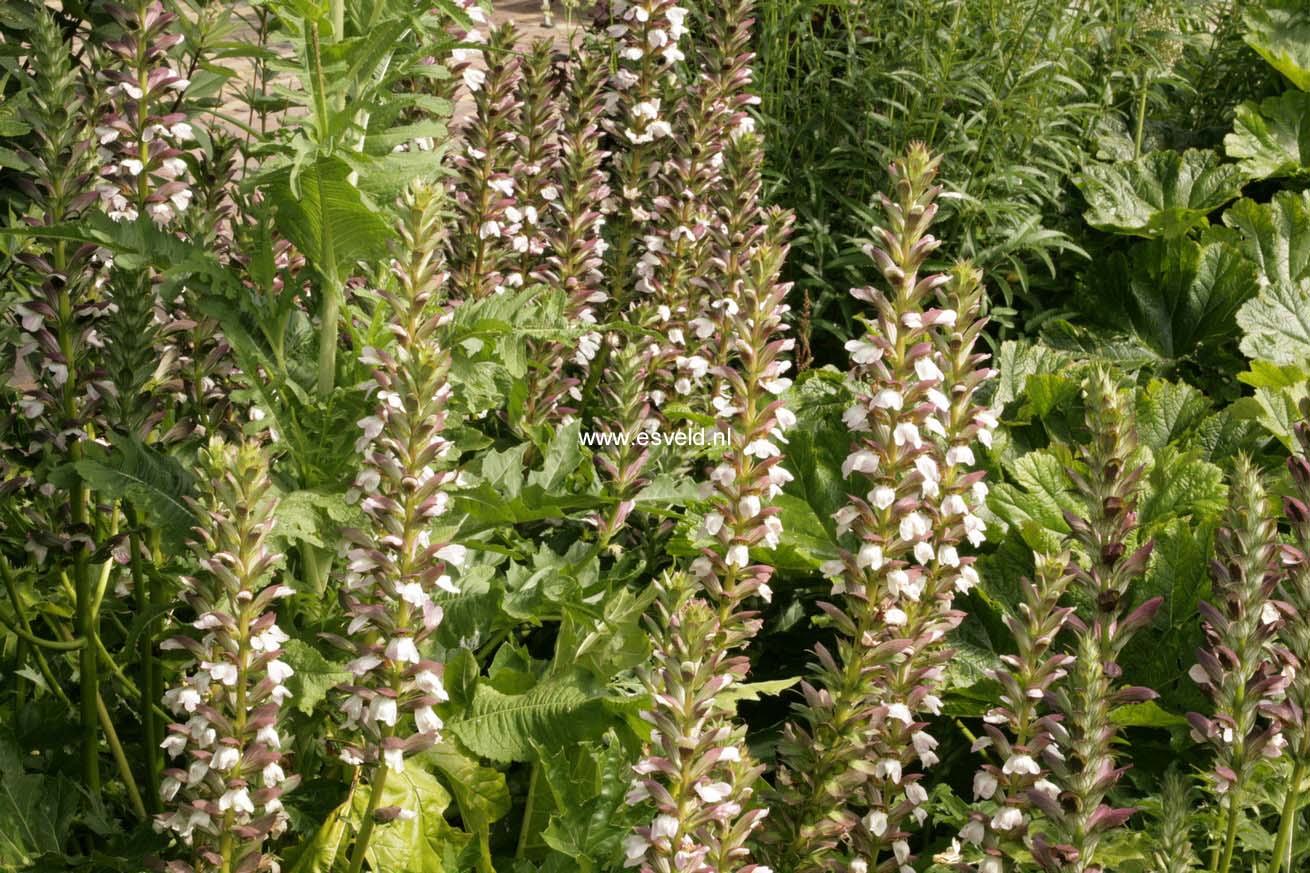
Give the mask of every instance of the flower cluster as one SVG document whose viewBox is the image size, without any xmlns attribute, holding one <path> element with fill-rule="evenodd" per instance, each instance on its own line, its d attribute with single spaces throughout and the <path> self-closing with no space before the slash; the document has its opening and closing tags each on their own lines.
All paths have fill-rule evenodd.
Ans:
<svg viewBox="0 0 1310 873">
<path fill-rule="evenodd" d="M 973 779 L 973 795 L 986 806 L 972 816 L 949 852 L 938 861 L 960 862 L 960 842 L 982 848 L 982 856 L 976 867 L 979 873 L 1000 873 L 1004 868 L 1001 861 L 1023 845 L 1029 821 L 1031 791 L 1054 797 L 1059 789 L 1045 777 L 1044 753 L 1053 741 L 1042 720 L 1044 709 L 1042 705 L 1054 685 L 1066 675 L 1074 656 L 1055 650 L 1056 640 L 1073 612 L 1072 607 L 1059 605 L 1071 581 L 1070 554 L 1038 555 L 1034 581 L 1023 579 L 1017 614 L 1005 615 L 1004 622 L 1015 640 L 1016 652 L 1000 656 L 1000 665 L 988 674 L 1001 686 L 1000 705 L 992 708 L 984 718 L 985 735 L 975 743 L 974 750 L 993 749 L 997 763 L 983 764 Z"/>
<path fill-rule="evenodd" d="M 1277 570 L 1278 544 L 1274 509 L 1259 471 L 1245 458 L 1239 460 L 1230 497 L 1227 527 L 1219 532 L 1213 575 L 1214 604 L 1200 603 L 1208 646 L 1197 651 L 1198 663 L 1188 673 L 1214 701 L 1213 715 L 1188 714 L 1194 741 L 1214 746 L 1213 790 L 1228 808 L 1229 821 L 1235 821 L 1244 802 L 1244 788 L 1260 760 L 1278 757 L 1285 743 L 1275 711 L 1286 681 L 1281 656 L 1271 647 L 1281 624 L 1281 613 L 1271 598 L 1279 581 Z"/>
<path fill-rule="evenodd" d="M 1129 405 L 1108 371 L 1098 370 L 1089 377 L 1086 388 L 1087 426 L 1092 438 L 1081 454 L 1085 472 L 1068 471 L 1087 510 L 1086 518 L 1066 510 L 1071 539 L 1081 553 L 1072 566 L 1073 582 L 1089 605 L 1090 615 L 1077 614 L 1067 618 L 1074 648 L 1069 678 L 1045 696 L 1050 712 L 1041 722 L 1051 739 L 1041 756 L 1058 791 L 1030 791 L 1027 798 L 1043 812 L 1047 826 L 1031 840 L 1034 857 L 1048 871 L 1074 870 L 1091 873 L 1102 870 L 1095 856 L 1102 834 L 1123 824 L 1136 810 L 1110 807 L 1104 801 L 1121 776 L 1114 742 L 1120 730 L 1109 715 L 1117 706 L 1154 699 L 1156 693 L 1146 688 L 1125 686 L 1119 681 L 1123 671 L 1117 660 L 1135 632 L 1150 623 L 1162 601 L 1157 596 L 1130 610 L 1133 584 L 1144 571 L 1154 544 L 1150 541 L 1128 551 L 1136 536 L 1137 490 L 1144 468 L 1136 462 L 1137 435 Z"/>
<path fill-rule="evenodd" d="M 183 40 L 181 33 L 169 31 L 177 15 L 165 11 L 159 0 L 141 1 L 129 10 L 110 3 L 105 7 L 124 30 L 122 36 L 106 43 L 104 48 L 116 58 L 116 65 L 100 70 L 99 77 L 110 84 L 105 90 L 110 109 L 95 128 L 102 166 L 97 187 L 103 208 L 114 221 L 134 221 L 143 211 L 156 225 L 167 226 L 189 206 L 192 198 L 184 149 L 195 135 L 185 113 L 178 111 L 190 82 L 172 66 L 168 52 Z"/>
<path fill-rule="evenodd" d="M 432 188 L 416 185 L 405 195 L 399 233 L 401 249 L 393 264 L 395 287 L 378 291 L 394 343 L 389 349 L 366 348 L 360 359 L 374 368 L 369 388 L 377 403 L 375 414 L 358 422 L 362 432 L 355 446 L 364 459 L 351 493 L 373 525 L 367 530 L 344 530 L 347 564 L 342 597 L 349 620 L 348 639 L 332 638 L 354 656 L 347 667 L 354 678 L 343 687 L 345 723 L 360 739 L 342 743 L 341 758 L 350 765 L 371 767 L 369 816 L 363 827 L 370 830 L 374 821 L 414 812 L 377 808 L 388 772 L 403 772 L 406 757 L 437 743 L 443 723 L 434 708 L 448 698 L 442 682 L 442 665 L 425 653 L 425 643 L 442 621 L 441 592 L 458 593 L 449 571 L 464 564 L 464 547 L 432 539 L 432 525 L 451 505 L 447 489 L 459 474 L 449 466 L 456 449 L 444 436 L 450 354 L 439 342 L 439 331 L 451 317 L 442 298 L 447 278 L 439 258 L 443 240 L 439 196 Z"/>
<path fill-rule="evenodd" d="M 1283 514 L 1291 530 L 1291 543 L 1282 545 L 1282 570 L 1278 606 L 1282 614 L 1277 643 L 1282 647 L 1290 676 L 1284 698 L 1274 710 L 1281 724 L 1288 755 L 1292 762 L 1280 828 L 1273 855 L 1280 862 L 1291 843 L 1305 776 L 1310 772 L 1310 670 L 1305 667 L 1310 664 L 1310 401 L 1303 401 L 1300 408 L 1302 420 L 1293 427 L 1298 452 L 1286 461 L 1292 484 L 1292 494 L 1283 498 Z M 1274 865 L 1272 873 L 1278 873 L 1279 867 Z"/>
<path fill-rule="evenodd" d="M 451 244 L 452 283 L 460 299 L 478 299 L 524 284 L 525 277 L 518 269 L 520 257 L 528 251 L 530 240 L 524 230 L 525 216 L 518 194 L 518 143 L 522 120 L 522 99 L 519 88 L 522 76 L 522 61 L 515 48 L 516 30 L 507 24 L 491 32 L 485 77 L 474 94 L 474 111 L 459 129 L 460 153 L 454 159 L 455 172 L 452 182 L 452 199 L 456 214 Z M 534 209 L 533 220 L 540 216 Z"/>
<path fill-rule="evenodd" d="M 654 665 L 640 672 L 655 706 L 642 715 L 653 728 L 646 755 L 635 767 L 636 775 L 626 800 L 631 804 L 652 804 L 657 812 L 649 824 L 637 828 L 625 841 L 626 867 L 638 866 L 646 873 L 769 873 L 769 868 L 751 863 L 744 843 L 766 812 L 749 808 L 753 783 L 764 769 L 750 761 L 744 747 L 744 731 L 734 727 L 721 710 L 715 696 L 746 676 L 750 659 L 735 652 L 759 629 L 758 617 L 735 614 L 724 620 L 722 611 L 694 592 L 694 587 L 684 575 L 670 574 L 658 581 L 656 608 L 647 620 L 654 640 Z"/>
<path fill-rule="evenodd" d="M 160 793 L 171 809 L 157 818 L 155 828 L 170 831 L 189 849 L 190 860 L 173 860 L 167 869 L 176 873 L 228 870 L 276 871 L 275 858 L 262 852 L 265 839 L 282 834 L 288 822 L 280 797 L 298 781 L 284 772 L 280 712 L 290 693 L 285 684 L 293 670 L 279 658 L 287 636 L 278 626 L 272 604 L 293 591 L 273 579 L 282 557 L 268 549 L 275 503 L 262 452 L 253 444 L 234 446 L 213 441 L 205 457 L 213 473 L 206 502 L 193 506 L 201 520 L 192 549 L 201 572 L 184 579 L 183 599 L 197 617 L 191 624 L 200 637 L 180 636 L 164 641 L 162 649 L 184 650 L 192 656 L 180 684 L 165 693 L 163 702 L 180 721 L 170 725 L 162 746 L 177 766 L 164 771 Z"/>
<path fill-rule="evenodd" d="M 853 494 L 835 518 L 838 533 L 853 545 L 823 568 L 841 601 L 820 605 L 839 637 L 837 654 L 817 645 L 814 676 L 802 686 L 805 697 L 780 746 L 778 822 L 771 835 L 778 868 L 800 871 L 911 869 L 907 826 L 925 820 L 927 793 L 916 770 L 935 764 L 937 743 L 920 714 L 941 712 L 936 688 L 949 653 L 944 639 L 963 617 L 952 605 L 955 595 L 978 583 L 972 557 L 960 554 L 963 543 L 981 544 L 986 526 L 974 512 L 987 495 L 982 472 L 974 469 L 973 442 L 989 445 L 996 419 L 974 396 L 991 372 L 975 349 L 984 321 L 979 317 L 982 289 L 977 271 L 965 263 L 944 274 L 920 274 L 939 242 L 928 233 L 936 212 L 934 178 L 939 161 L 918 144 L 891 167 L 895 196 L 882 200 L 888 226 L 878 229 L 879 244 L 867 248 L 891 289 L 890 295 L 873 288 L 855 289 L 852 295 L 874 309 L 865 335 L 846 344 L 853 363 L 848 382 L 856 400 L 843 417 L 855 440 L 841 469 Z"/>
</svg>

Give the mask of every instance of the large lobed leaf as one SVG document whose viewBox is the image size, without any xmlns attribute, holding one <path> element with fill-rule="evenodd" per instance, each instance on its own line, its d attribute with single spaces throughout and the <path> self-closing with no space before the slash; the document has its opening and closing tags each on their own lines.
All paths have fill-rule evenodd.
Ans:
<svg viewBox="0 0 1310 873">
<path fill-rule="evenodd" d="M 556 747 L 571 745 L 589 737 L 599 736 L 611 720 L 601 689 L 583 675 L 547 677 L 523 693 L 507 694 L 485 682 L 477 684 L 470 707 L 457 719 L 449 721 L 447 727 L 467 748 L 481 756 L 502 763 L 532 760 L 534 742 Z"/>
<path fill-rule="evenodd" d="M 1310 93 L 1288 91 L 1281 95 L 1265 99 L 1261 103 L 1245 102 L 1237 106 L 1233 132 L 1225 137 L 1224 143 L 1227 154 L 1238 161 L 1245 173 L 1254 179 L 1282 178 L 1310 173 Z"/>
<path fill-rule="evenodd" d="M 1128 255 L 1118 254 L 1112 259 L 1106 289 L 1115 317 L 1126 317 L 1130 330 L 1144 345 L 1163 358 L 1174 359 L 1187 357 L 1235 337 L 1234 314 L 1258 290 L 1256 268 L 1237 248 L 1215 238 L 1213 232 L 1198 242 L 1182 236 L 1151 240 L 1134 247 Z"/>
<path fill-rule="evenodd" d="M 1243 15 L 1247 30 L 1245 41 L 1270 64 L 1303 91 L 1310 91 L 1310 7 L 1302 0 L 1265 0 L 1249 5 Z"/>
<path fill-rule="evenodd" d="M 1240 349 L 1249 357 L 1282 365 L 1300 365 L 1310 359 L 1310 192 L 1278 192 L 1269 204 L 1257 204 L 1248 200 L 1238 201 L 1225 216 L 1225 222 L 1241 232 L 1245 254 L 1256 263 L 1261 291 L 1237 312 L 1237 322 L 1243 333 Z"/>
<path fill-rule="evenodd" d="M 19 749 L 6 738 L 0 737 L 0 870 L 18 870 L 27 867 L 43 854 L 61 854 L 77 811 L 77 796 L 68 783 L 25 771 Z"/>
<path fill-rule="evenodd" d="M 1192 228 L 1205 223 L 1207 215 L 1238 196 L 1246 175 L 1237 165 L 1221 163 L 1219 156 L 1211 151 L 1189 150 L 1185 152 L 1153 151 L 1133 161 L 1085 166 L 1075 182 L 1090 206 L 1083 216 L 1094 228 L 1113 233 L 1145 237 L 1180 236 Z"/>
</svg>

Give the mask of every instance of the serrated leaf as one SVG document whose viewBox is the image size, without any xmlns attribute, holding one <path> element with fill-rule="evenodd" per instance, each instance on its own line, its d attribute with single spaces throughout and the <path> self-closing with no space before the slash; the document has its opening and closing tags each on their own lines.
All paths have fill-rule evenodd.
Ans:
<svg viewBox="0 0 1310 873">
<path fill-rule="evenodd" d="M 1155 151 L 1130 162 L 1086 165 L 1075 181 L 1090 206 L 1083 216 L 1091 226 L 1107 232 L 1153 238 L 1180 236 L 1192 228 L 1205 223 L 1207 215 L 1239 195 L 1246 174 L 1236 165 L 1221 163 L 1218 155 L 1210 151 L 1190 150 L 1185 152 Z"/>
<path fill-rule="evenodd" d="M 540 831 L 540 840 L 544 845 L 570 859 L 571 863 L 557 868 L 563 870 L 605 870 L 617 867 L 622 839 L 630 832 L 631 822 L 624 796 L 630 783 L 634 752 L 625 749 L 614 734 L 608 734 L 604 743 L 588 743 L 569 749 L 538 745 L 542 776 L 549 790 L 552 808 L 546 827 Z"/>
<path fill-rule="evenodd" d="M 366 856 L 371 869 L 391 873 L 462 873 L 457 860 L 469 837 L 451 826 L 443 817 L 452 797 L 434 776 L 414 761 L 406 766 L 403 772 L 389 772 L 379 803 L 380 808 L 395 806 L 414 813 L 414 817 L 377 825 L 367 847 Z M 369 801 L 370 788 L 364 787 L 355 792 L 352 812 L 356 823 L 360 820 Z"/>
<path fill-rule="evenodd" d="M 1248 101 L 1237 106 L 1233 131 L 1224 138 L 1224 146 L 1229 157 L 1236 159 L 1247 175 L 1254 179 L 1265 179 L 1299 176 L 1310 172 L 1310 93 L 1289 91 L 1281 95 L 1267 98 L 1257 104 Z"/>
<path fill-rule="evenodd" d="M 1135 419 L 1141 440 L 1155 450 L 1181 440 L 1210 413 L 1210 402 L 1200 391 L 1185 383 L 1174 383 L 1157 379 L 1152 381 L 1137 394 Z"/>
<path fill-rule="evenodd" d="M 1244 334 L 1240 344 L 1241 351 L 1249 357 L 1284 365 L 1300 365 L 1310 362 L 1310 279 L 1303 279 L 1291 285 L 1277 284 L 1267 287 L 1242 307 L 1237 314 L 1237 322 Z"/>
<path fill-rule="evenodd" d="M 715 697 L 715 704 L 724 709 L 735 712 L 741 702 L 754 702 L 766 697 L 777 696 L 801 681 L 800 675 L 781 679 L 734 684 Z"/>
<path fill-rule="evenodd" d="M 0 735 L 0 869 L 21 870 L 46 853 L 60 855 L 76 814 L 77 796 L 61 781 L 24 771 L 20 750 L 8 739 Z"/>
<path fill-rule="evenodd" d="M 291 639 L 284 645 L 282 659 L 295 671 L 286 684 L 291 693 L 296 709 L 305 714 L 310 714 L 332 689 L 354 678 L 344 665 L 330 661 L 309 643 L 298 639 Z"/>
<path fill-rule="evenodd" d="M 1138 506 L 1138 523 L 1145 531 L 1176 519 L 1190 518 L 1198 522 L 1214 517 L 1223 510 L 1227 492 L 1222 469 L 1201 459 L 1192 452 L 1184 451 L 1172 446 L 1167 446 L 1156 453 L 1144 486 L 1145 494 Z"/>
<path fill-rule="evenodd" d="M 126 500 L 142 513 L 152 526 L 161 530 L 172 544 L 180 543 L 186 539 L 196 519 L 183 497 L 193 488 L 194 476 L 175 459 L 162 453 L 133 436 L 113 436 L 111 449 L 105 450 L 97 446 L 74 465 L 78 473 L 91 489 L 107 498 Z"/>
<path fill-rule="evenodd" d="M 1302 91 L 1310 91 L 1310 9 L 1300 0 L 1263 0 L 1246 8 L 1242 16 L 1247 29 L 1244 40 L 1272 66 L 1285 76 Z"/>
<path fill-rule="evenodd" d="M 601 734 L 609 721 L 603 702 L 601 689 L 583 675 L 548 677 L 523 694 L 505 694 L 485 682 L 477 686 L 469 709 L 456 719 L 448 721 L 447 728 L 470 750 L 483 757 L 502 763 L 531 760 L 533 756 L 532 743 L 537 742 L 554 747 L 563 747 Z"/>
<path fill-rule="evenodd" d="M 1185 358 L 1222 344 L 1237 335 L 1233 321 L 1236 311 L 1258 291 L 1256 268 L 1236 247 L 1214 239 L 1194 240 L 1176 237 L 1148 241 L 1132 248 L 1128 255 L 1118 254 L 1111 259 L 1108 280 L 1109 300 L 1101 297 L 1095 303 L 1120 324 L 1125 320 L 1132 333 L 1158 356 L 1169 359 Z"/>
<path fill-rule="evenodd" d="M 365 203 L 358 188 L 349 181 L 351 167 L 338 158 L 321 157 L 316 161 L 301 168 L 293 181 L 291 167 L 276 171 L 261 181 L 276 209 L 275 220 L 278 228 L 306 257 L 315 268 L 325 275 L 339 276 L 353 262 L 382 256 L 391 232 L 383 218 Z"/>
</svg>

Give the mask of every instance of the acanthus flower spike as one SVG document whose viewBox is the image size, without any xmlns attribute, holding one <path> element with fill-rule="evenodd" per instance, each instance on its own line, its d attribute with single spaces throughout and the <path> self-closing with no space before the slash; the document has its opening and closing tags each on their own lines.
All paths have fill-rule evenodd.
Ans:
<svg viewBox="0 0 1310 873">
<path fill-rule="evenodd" d="M 1283 651 L 1284 673 L 1288 680 L 1283 699 L 1275 709 L 1291 761 L 1279 827 L 1272 855 L 1271 873 L 1280 873 L 1293 840 L 1300 807 L 1307 789 L 1306 778 L 1310 773 L 1310 667 L 1310 576 L 1310 400 L 1300 404 L 1301 420 L 1293 426 L 1296 452 L 1287 461 L 1292 487 L 1291 494 L 1283 498 L 1283 515 L 1291 532 L 1291 542 L 1281 546 L 1281 571 L 1276 606 L 1281 614 L 1277 641 Z"/>
<path fill-rule="evenodd" d="M 841 558 L 823 566 L 837 601 L 820 605 L 837 633 L 837 652 L 816 645 L 814 666 L 779 748 L 781 760 L 769 836 L 775 867 L 796 871 L 863 870 L 912 871 L 907 829 L 927 818 L 921 771 L 935 764 L 938 740 L 929 733 L 925 713 L 940 714 L 941 701 L 936 692 L 949 652 L 945 637 L 964 617 L 953 605 L 955 596 L 978 583 L 972 557 L 962 554 L 966 542 L 976 547 L 983 541 L 986 526 L 975 512 L 987 495 L 982 472 L 974 469 L 973 443 L 989 444 L 995 417 L 974 396 L 992 372 L 975 349 L 982 328 L 980 275 L 965 263 L 944 274 L 921 273 L 939 242 L 928 233 L 936 212 L 934 179 L 939 161 L 918 144 L 892 166 L 893 196 L 882 198 L 887 225 L 877 230 L 878 242 L 865 249 L 883 274 L 891 292 L 859 287 L 851 294 L 873 309 L 863 337 L 850 340 L 852 405 L 843 416 L 854 440 L 842 469 L 853 495 L 835 517 L 838 534 L 849 544 Z"/>
<path fill-rule="evenodd" d="M 1065 514 L 1077 552 L 1070 566 L 1073 589 L 1080 589 L 1088 608 L 1068 618 L 1074 659 L 1069 678 L 1046 695 L 1049 712 L 1041 722 L 1051 738 L 1041 757 L 1058 792 L 1029 791 L 1028 798 L 1043 814 L 1045 825 L 1032 839 L 1032 854 L 1044 870 L 1098 873 L 1104 869 L 1096 851 L 1105 833 L 1123 825 L 1137 810 L 1111 807 L 1105 801 L 1123 773 L 1114 744 L 1120 728 L 1108 716 L 1113 707 L 1152 700 L 1158 695 L 1148 688 L 1124 686 L 1119 656 L 1137 631 L 1151 622 L 1162 601 L 1158 596 L 1133 606 L 1134 587 L 1145 571 L 1155 543 L 1138 543 L 1136 502 L 1144 468 L 1139 459 L 1136 427 L 1128 402 L 1109 371 L 1098 369 L 1089 376 L 1085 385 L 1086 421 L 1092 440 L 1080 453 L 1084 470 L 1067 471 L 1087 509 L 1085 517 L 1066 510 Z"/>
<path fill-rule="evenodd" d="M 1188 713 L 1194 741 L 1214 747 L 1215 757 L 1210 786 L 1223 809 L 1221 871 L 1229 868 L 1236 843 L 1236 831 L 1248 784 L 1261 761 L 1278 757 L 1285 743 L 1275 711 L 1284 689 L 1283 660 L 1274 646 L 1283 615 L 1272 598 L 1280 577 L 1277 571 L 1278 543 L 1274 508 L 1259 470 L 1245 457 L 1238 460 L 1230 495 L 1227 525 L 1217 536 L 1217 557 L 1212 568 L 1214 603 L 1200 603 L 1207 645 L 1188 674 L 1213 701 L 1213 714 Z"/>
<path fill-rule="evenodd" d="M 442 345 L 441 331 L 452 315 L 444 296 L 448 279 L 439 256 L 443 245 L 441 198 L 434 189 L 416 183 L 403 198 L 398 250 L 392 265 L 394 286 L 377 291 L 393 342 L 388 348 L 365 348 L 360 359 L 374 368 L 369 390 L 376 403 L 375 413 L 361 420 L 356 449 L 364 461 L 350 492 L 372 524 L 367 529 L 343 531 L 346 563 L 342 598 L 349 621 L 346 638 L 330 638 L 353 656 L 348 666 L 353 678 L 342 687 L 344 727 L 354 735 L 342 741 L 340 754 L 345 763 L 366 768 L 369 800 L 351 855 L 351 871 L 360 870 L 374 825 L 405 812 L 380 806 L 389 773 L 404 771 L 406 759 L 440 741 L 443 724 L 435 709 L 449 698 L 442 681 L 443 665 L 433 657 L 429 640 L 443 620 L 441 597 L 459 590 L 453 578 L 467 560 L 464 546 L 433 538 L 433 527 L 450 507 L 450 489 L 459 475 L 453 464 L 458 449 L 445 437 L 450 352 Z"/>
<path fill-rule="evenodd" d="M 276 579 L 283 557 L 269 549 L 276 503 L 261 450 L 253 444 L 227 445 L 215 439 L 204 454 L 212 476 L 205 501 L 193 505 L 200 520 L 192 548 L 200 572 L 184 579 L 183 599 L 197 617 L 190 625 L 198 634 L 165 640 L 160 648 L 190 653 L 180 684 L 165 693 L 163 702 L 177 718 L 161 745 L 174 765 L 163 773 L 160 795 L 170 810 L 156 818 L 155 828 L 172 832 L 190 857 L 169 862 L 169 873 L 214 873 L 232 870 L 277 871 L 277 859 L 263 850 L 266 840 L 282 835 L 289 821 L 280 798 L 300 781 L 284 768 L 281 708 L 291 695 L 285 683 L 293 671 L 280 657 L 288 637 L 278 626 L 273 604 L 293 591 Z"/>
<path fill-rule="evenodd" d="M 1042 756 L 1052 740 L 1043 720 L 1045 699 L 1068 672 L 1074 657 L 1057 649 L 1056 642 L 1073 612 L 1073 607 L 1059 605 L 1072 579 L 1068 553 L 1037 556 L 1035 580 L 1021 580 L 1021 600 L 1015 613 L 1003 618 L 1014 639 L 1016 653 L 1001 655 L 1000 665 L 989 673 L 1001 688 L 1000 703 L 983 717 L 985 735 L 975 743 L 974 751 L 989 750 L 995 762 L 983 765 L 974 776 L 972 789 L 975 809 L 956 843 L 980 854 L 971 869 L 984 873 L 1001 869 L 1000 862 L 1025 847 L 1032 802 L 1028 796 L 1035 791 L 1051 797 L 1059 790 L 1048 778 Z"/>
</svg>

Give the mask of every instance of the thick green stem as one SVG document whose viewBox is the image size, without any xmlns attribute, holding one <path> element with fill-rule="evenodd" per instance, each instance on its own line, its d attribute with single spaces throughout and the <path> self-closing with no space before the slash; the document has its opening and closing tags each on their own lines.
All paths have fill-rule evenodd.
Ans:
<svg viewBox="0 0 1310 873">
<path fill-rule="evenodd" d="M 1238 823 L 1240 815 L 1240 793 L 1241 785 L 1239 779 L 1239 784 L 1234 785 L 1229 793 L 1227 811 L 1227 823 L 1222 852 L 1218 857 L 1218 863 L 1212 868 L 1217 873 L 1229 873 L 1235 849 Z"/>
<path fill-rule="evenodd" d="M 136 815 L 143 821 L 147 819 L 147 813 L 141 796 L 137 788 L 135 779 L 102 698 L 98 693 L 96 697 L 98 716 L 112 754 L 127 792 L 129 800 Z"/>
<path fill-rule="evenodd" d="M 341 301 L 341 288 L 330 259 L 336 256 L 329 248 L 323 253 L 329 263 L 322 265 L 326 270 L 322 286 L 322 306 L 319 345 L 319 363 L 317 388 L 320 399 L 324 399 L 333 391 L 335 382 L 335 366 L 337 347 L 337 333 Z"/>
<path fill-rule="evenodd" d="M 1287 790 L 1287 794 L 1282 811 L 1280 824 L 1269 868 L 1269 873 L 1278 873 L 1282 870 L 1285 859 L 1289 852 L 1300 803 L 1301 785 L 1306 775 L 1307 765 L 1307 757 L 1301 754 L 1295 762 Z M 1286 859 L 1290 871 L 1290 859 Z"/>
<path fill-rule="evenodd" d="M 139 714 L 142 721 L 144 738 L 143 749 L 146 767 L 145 802 L 151 814 L 161 812 L 161 806 L 158 792 L 162 769 L 160 754 L 161 730 L 152 708 L 156 700 L 152 696 L 156 683 L 153 675 L 158 668 L 154 650 L 155 623 L 153 619 L 142 632 L 138 649 L 141 671 L 139 691 Z M 151 589 L 155 586 L 153 579 L 148 580 L 142 566 L 140 530 L 143 522 L 136 510 L 129 510 L 133 529 L 129 538 L 130 564 L 138 607 L 142 614 L 149 615 L 152 607 Z"/>
<path fill-rule="evenodd" d="M 375 815 L 384 792 L 389 771 L 385 763 L 379 762 L 373 773 L 369 784 L 370 796 L 361 821 L 360 828 L 352 852 L 347 873 L 359 873 L 363 868 L 368 845 L 375 825 Z"/>
<path fill-rule="evenodd" d="M 95 644 L 98 639 L 98 624 L 95 606 L 96 594 L 92 571 L 85 548 L 79 548 L 75 561 L 77 627 L 78 635 L 86 644 L 80 649 L 79 682 L 80 686 L 82 742 L 81 753 L 83 784 L 94 798 L 100 792 L 98 720 L 98 652 Z M 88 495 L 86 486 L 80 482 L 74 489 L 74 527 L 85 528 L 88 520 L 87 505 Z"/>
</svg>

